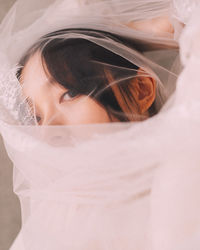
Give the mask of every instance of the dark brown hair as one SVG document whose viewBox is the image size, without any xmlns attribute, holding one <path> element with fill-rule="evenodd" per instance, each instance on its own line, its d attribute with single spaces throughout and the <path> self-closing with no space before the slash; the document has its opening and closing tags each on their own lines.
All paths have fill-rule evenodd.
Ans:
<svg viewBox="0 0 200 250">
<path fill-rule="evenodd" d="M 23 68 L 31 56 L 37 52 L 39 52 L 41 56 L 44 68 L 51 79 L 71 91 L 71 95 L 89 95 L 104 107 L 110 117 L 114 116 L 120 121 L 130 121 L 129 117 L 132 111 L 131 107 L 127 107 L 130 112 L 125 114 L 121 108 L 108 80 L 106 72 L 110 73 L 115 81 L 124 101 L 128 98 L 129 101 L 137 105 L 130 91 L 130 79 L 127 79 L 127 72 L 131 72 L 132 78 L 136 75 L 138 68 L 137 66 L 120 56 L 101 46 L 84 38 L 64 38 L 64 35 L 71 32 L 80 34 L 80 33 L 100 38 L 105 36 L 119 42 L 118 38 L 108 33 L 100 31 L 78 29 L 64 29 L 47 34 L 43 37 L 29 49 L 19 62 L 20 68 L 17 74 L 19 79 Z M 154 104 L 153 103 L 149 110 L 150 116 L 156 113 Z"/>
</svg>

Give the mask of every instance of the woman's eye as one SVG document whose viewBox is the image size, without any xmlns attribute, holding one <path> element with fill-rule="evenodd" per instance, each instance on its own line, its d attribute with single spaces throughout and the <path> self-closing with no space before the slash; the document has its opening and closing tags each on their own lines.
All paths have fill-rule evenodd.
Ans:
<svg viewBox="0 0 200 250">
<path fill-rule="evenodd" d="M 68 90 L 68 91 L 64 93 L 62 97 L 62 101 L 66 101 L 71 100 L 78 96 L 80 94 L 75 90 Z"/>
<path fill-rule="evenodd" d="M 36 114 L 35 118 L 38 124 L 39 122 L 40 124 L 41 118 L 41 117 L 37 115 Z"/>
</svg>

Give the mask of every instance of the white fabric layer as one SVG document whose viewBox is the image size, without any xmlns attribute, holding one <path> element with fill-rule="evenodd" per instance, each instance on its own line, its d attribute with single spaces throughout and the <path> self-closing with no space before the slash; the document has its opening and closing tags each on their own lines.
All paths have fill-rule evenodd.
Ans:
<svg viewBox="0 0 200 250">
<path fill-rule="evenodd" d="M 16 125 L 31 122 L 20 118 L 19 113 L 28 118 L 29 113 L 24 105 L 22 112 L 17 102 L 17 111 L 13 113 L 13 106 L 8 106 L 6 99 L 1 102 L 3 110 L 8 110 L 9 116 L 1 115 L 1 130 L 8 153 L 14 164 L 14 190 L 20 198 L 21 203 L 23 224 L 20 232 L 11 249 L 16 250 L 53 250 L 57 249 L 90 250 L 146 250 L 199 249 L 200 219 L 199 213 L 200 205 L 199 193 L 200 187 L 199 152 L 200 99 L 199 83 L 200 51 L 199 41 L 200 19 L 198 14 L 200 9 L 196 9 L 193 13 L 180 38 L 181 57 L 184 68 L 177 81 L 177 89 L 172 97 L 157 116 L 140 123 L 122 123 L 76 126 L 55 126 L 45 127 Z M 1 29 L 1 64 L 9 73 L 15 67 L 20 57 L 28 47 L 42 35 L 48 32 L 65 27 L 67 21 L 67 27 L 77 27 L 81 24 L 85 27 L 104 29 L 117 32 L 122 36 L 132 36 L 142 42 L 146 39 L 157 46 L 175 48 L 177 44 L 172 37 L 163 36 L 127 29 L 121 24 L 135 14 L 136 18 L 130 21 L 141 20 L 145 13 L 149 13 L 148 18 L 158 17 L 158 13 L 170 15 L 171 7 L 171 1 L 157 1 L 104 1 L 95 1 L 94 5 L 87 1 L 51 1 L 35 2 L 18 1 L 2 24 Z M 157 64 L 150 63 L 149 66 L 154 65 L 155 72 L 163 73 L 163 78 L 170 77 L 165 83 L 170 87 L 170 79 L 174 81 L 174 73 L 167 68 L 161 70 Z M 4 74 L 2 70 L 1 86 L 5 86 Z M 95 15 L 91 15 L 94 9 L 99 11 Z M 130 8 L 130 3 L 138 8 Z M 117 53 L 122 53 L 116 45 Z M 139 58 L 135 57 L 129 60 L 135 61 Z M 17 98 L 11 98 L 11 104 Z M 10 79 L 7 84 L 12 85 Z M 89 13 L 92 18 L 87 18 Z M 120 22 L 115 21 L 119 17 Z"/>
</svg>

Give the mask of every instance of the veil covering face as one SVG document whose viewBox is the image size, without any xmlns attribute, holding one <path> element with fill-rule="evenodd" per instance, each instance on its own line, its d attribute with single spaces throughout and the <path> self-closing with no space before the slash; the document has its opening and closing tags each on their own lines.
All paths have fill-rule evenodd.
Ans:
<svg viewBox="0 0 200 250">
<path fill-rule="evenodd" d="M 132 250 L 183 249 L 186 245 L 198 248 L 199 244 L 198 239 L 200 222 L 198 211 L 200 204 L 198 192 L 200 175 L 199 170 L 199 91 L 198 70 L 200 63 L 200 47 L 193 37 L 199 38 L 200 21 L 197 10 L 198 4 L 195 0 L 190 7 L 187 1 L 168 1 L 149 0 L 119 1 L 115 0 L 89 1 L 70 1 L 66 0 L 30 1 L 18 0 L 1 24 L 0 55 L 1 66 L 0 73 L 0 127 L 8 153 L 14 164 L 14 190 L 20 199 L 22 212 L 22 228 L 11 249 L 40 250 L 44 249 L 103 250 Z M 78 90 L 84 101 L 90 99 L 103 105 L 111 116 L 117 117 L 117 122 L 44 126 L 38 126 L 35 103 L 31 108 L 23 89 L 23 69 L 31 57 L 38 52 L 46 75 L 50 76 L 69 89 Z M 156 88 L 155 98 L 151 106 L 153 115 L 146 119 L 143 114 L 120 108 L 114 97 L 118 89 L 123 93 L 127 93 L 126 87 L 132 79 L 139 79 L 143 77 L 154 79 Z M 174 25 L 175 33 L 170 33 L 168 29 L 154 29 L 143 27 L 144 22 L 154 23 L 162 17 L 168 17 Z M 66 53 L 68 61 L 66 68 L 68 73 L 64 79 L 60 70 L 63 66 L 62 53 L 54 54 L 54 40 L 61 46 L 67 44 L 72 47 Z M 180 34 L 180 18 L 186 25 L 179 43 L 175 40 L 174 35 Z M 181 9 L 189 15 L 184 20 L 180 13 Z M 182 66 L 179 59 L 179 44 L 180 44 Z"/>
</svg>

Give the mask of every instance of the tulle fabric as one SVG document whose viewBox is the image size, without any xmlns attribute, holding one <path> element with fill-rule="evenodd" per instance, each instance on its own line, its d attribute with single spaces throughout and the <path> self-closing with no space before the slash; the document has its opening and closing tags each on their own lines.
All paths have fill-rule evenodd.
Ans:
<svg viewBox="0 0 200 250">
<path fill-rule="evenodd" d="M 88 1 L 51 1 L 35 2 L 18 1 L 1 26 L 1 53 L 2 77 L 7 71 L 9 78 L 22 54 L 41 36 L 52 31 L 66 27 L 71 28 L 91 28 L 103 30 L 128 38 L 133 38 L 146 49 L 142 57 L 124 47 L 106 40 L 94 40 L 100 44 L 142 67 L 146 66 L 147 72 L 156 76 L 157 82 L 164 87 L 169 99 L 159 114 L 143 122 L 81 125 L 71 126 L 35 126 L 25 102 L 20 95 L 20 86 L 9 100 L 4 98 L 1 103 L 1 130 L 8 153 L 14 164 L 14 190 L 20 198 L 22 213 L 22 228 L 11 249 L 41 250 L 43 249 L 106 250 L 131 249 L 144 250 L 199 249 L 198 237 L 200 230 L 199 210 L 200 204 L 198 192 L 200 183 L 199 158 L 199 83 L 198 74 L 200 63 L 198 39 L 199 35 L 200 21 L 197 10 L 193 14 L 181 37 L 180 44 L 182 61 L 184 68 L 178 79 L 175 93 L 173 94 L 177 74 L 180 70 L 180 64 L 177 58 L 177 43 L 172 36 L 136 31 L 124 25 L 124 22 L 143 20 L 145 14 L 146 19 L 157 17 L 162 14 L 172 16 L 171 1 L 96 1 L 92 3 Z M 7 84 L 17 86 L 17 79 L 1 81 L 3 87 Z M 16 95 L 21 101 L 16 102 Z M 94 9 L 98 11 L 93 15 Z M 7 88 L 8 97 L 10 92 Z"/>
</svg>

